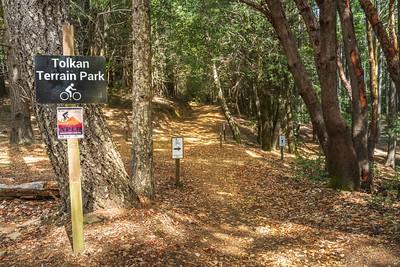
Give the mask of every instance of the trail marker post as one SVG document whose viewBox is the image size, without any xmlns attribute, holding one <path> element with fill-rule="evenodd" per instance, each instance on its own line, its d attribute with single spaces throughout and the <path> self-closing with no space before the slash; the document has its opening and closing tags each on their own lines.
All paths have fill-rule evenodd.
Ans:
<svg viewBox="0 0 400 267">
<path fill-rule="evenodd" d="M 69 180 L 71 210 L 72 235 L 73 243 L 73 250 L 75 254 L 83 252 L 85 247 L 84 241 L 83 222 L 82 192 L 81 189 L 81 173 L 80 158 L 79 143 L 77 138 L 67 138 L 68 152 Z M 74 56 L 74 29 L 72 25 L 68 24 L 63 24 L 63 54 L 66 56 Z"/>
<path fill-rule="evenodd" d="M 279 143 L 281 155 L 281 159 L 283 162 L 284 156 L 284 149 L 286 144 L 286 140 L 284 135 L 280 135 L 279 138 Z"/>
<path fill-rule="evenodd" d="M 81 103 L 107 103 L 107 82 L 105 68 L 105 57 L 96 57 L 74 56 L 74 30 L 72 25 L 65 23 L 62 28 L 63 34 L 63 55 L 38 55 L 34 57 L 35 65 L 35 78 L 36 100 L 38 104 L 66 104 L 65 106 L 57 108 L 57 133 L 58 139 L 67 139 L 68 168 L 69 176 L 70 201 L 72 230 L 72 246 L 75 254 L 83 252 L 85 248 L 83 226 L 83 214 L 82 199 L 80 155 L 78 138 L 84 138 L 83 108 L 75 105 Z"/>
<path fill-rule="evenodd" d="M 184 138 L 182 137 L 172 137 L 171 142 L 171 144 L 172 158 L 175 159 L 175 184 L 176 186 L 180 186 L 181 185 L 180 176 L 180 159 L 183 159 L 184 155 Z"/>
<path fill-rule="evenodd" d="M 226 143 L 226 125 L 224 121 L 222 124 L 223 138 Z"/>
<path fill-rule="evenodd" d="M 224 147 L 223 146 L 223 131 L 221 126 L 220 135 L 219 133 L 220 144 L 220 148 Z"/>
</svg>

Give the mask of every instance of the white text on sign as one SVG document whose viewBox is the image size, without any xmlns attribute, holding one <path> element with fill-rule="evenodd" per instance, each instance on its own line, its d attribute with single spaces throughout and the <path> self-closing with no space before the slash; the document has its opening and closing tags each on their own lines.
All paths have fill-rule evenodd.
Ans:
<svg viewBox="0 0 400 267">
<path fill-rule="evenodd" d="M 84 71 L 80 71 L 78 75 L 75 73 L 71 73 L 67 70 L 66 73 L 47 73 L 43 71 L 36 71 L 39 80 L 54 81 L 76 81 L 80 80 L 80 81 L 84 80 L 91 81 L 105 81 L 104 73 L 101 73 L 101 71 L 97 71 L 99 72 L 94 74 L 92 73 L 88 73 Z"/>
</svg>

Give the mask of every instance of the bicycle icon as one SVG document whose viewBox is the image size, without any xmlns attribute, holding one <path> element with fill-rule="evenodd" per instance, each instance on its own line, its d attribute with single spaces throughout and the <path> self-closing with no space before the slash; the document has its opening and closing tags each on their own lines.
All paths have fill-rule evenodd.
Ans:
<svg viewBox="0 0 400 267">
<path fill-rule="evenodd" d="M 82 97 L 81 93 L 79 92 L 71 92 L 76 90 L 78 89 L 74 88 L 74 84 L 72 82 L 68 87 L 64 89 L 65 91 L 60 93 L 60 99 L 64 101 L 71 100 L 79 101 Z"/>
</svg>

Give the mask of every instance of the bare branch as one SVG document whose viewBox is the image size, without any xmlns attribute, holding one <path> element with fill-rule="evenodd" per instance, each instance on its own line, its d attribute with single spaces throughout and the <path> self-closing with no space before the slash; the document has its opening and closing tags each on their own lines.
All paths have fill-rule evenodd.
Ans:
<svg viewBox="0 0 400 267">
<path fill-rule="evenodd" d="M 339 55 L 337 57 L 337 63 L 339 76 L 342 83 L 346 91 L 347 96 L 349 97 L 350 101 L 352 101 L 352 91 L 351 87 L 350 82 L 346 76 L 344 70 L 344 68 Z"/>
<path fill-rule="evenodd" d="M 111 10 L 97 13 L 98 16 L 110 13 L 119 12 L 132 12 L 132 10 L 130 9 L 114 9 L 116 10 Z"/>
</svg>

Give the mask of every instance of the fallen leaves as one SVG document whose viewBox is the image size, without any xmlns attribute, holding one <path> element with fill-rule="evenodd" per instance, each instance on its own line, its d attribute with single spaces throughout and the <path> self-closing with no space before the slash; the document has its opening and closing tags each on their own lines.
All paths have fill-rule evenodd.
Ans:
<svg viewBox="0 0 400 267">
<path fill-rule="evenodd" d="M 344 193 L 317 186 L 302 180 L 294 181 L 293 159 L 287 158 L 284 164 L 279 160 L 279 154 L 263 152 L 257 149 L 225 142 L 223 148 L 219 148 L 218 130 L 223 117 L 215 106 L 195 107 L 191 117 L 161 122 L 155 133 L 154 156 L 157 196 L 152 205 L 144 209 L 120 210 L 86 215 L 85 235 L 86 251 L 77 258 L 72 254 L 66 229 L 63 225 L 49 220 L 49 215 L 57 213 L 58 201 L 0 201 L 0 265 L 18 265 L 22 263 L 27 265 L 76 266 L 142 266 L 332 266 L 349 265 L 358 266 L 373 264 L 400 264 L 399 228 L 400 214 L 399 207 L 395 206 L 381 208 L 368 205 L 369 195 Z M 174 164 L 170 154 L 170 138 L 172 134 L 185 136 L 185 157 L 182 161 L 182 187 L 176 188 L 173 183 Z M 127 164 L 130 156 L 125 139 L 121 136 L 116 139 Z"/>
</svg>

